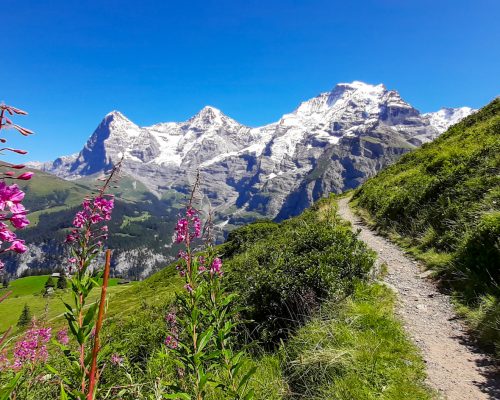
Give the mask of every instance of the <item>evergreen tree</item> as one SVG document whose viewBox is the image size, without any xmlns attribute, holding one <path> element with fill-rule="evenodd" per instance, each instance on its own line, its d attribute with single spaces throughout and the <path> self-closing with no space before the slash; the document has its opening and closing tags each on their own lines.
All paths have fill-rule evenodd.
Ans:
<svg viewBox="0 0 500 400">
<path fill-rule="evenodd" d="M 46 282 L 45 285 L 45 289 L 52 288 L 53 288 L 57 285 L 56 284 L 53 279 L 51 275 Z"/>
<path fill-rule="evenodd" d="M 67 287 L 67 282 L 66 278 L 62 273 L 58 279 L 57 284 L 57 288 L 60 289 L 66 289 Z"/>
<path fill-rule="evenodd" d="M 20 327 L 24 327 L 28 326 L 32 318 L 30 309 L 27 304 L 25 304 L 21 314 L 17 323 L 17 326 Z"/>
</svg>

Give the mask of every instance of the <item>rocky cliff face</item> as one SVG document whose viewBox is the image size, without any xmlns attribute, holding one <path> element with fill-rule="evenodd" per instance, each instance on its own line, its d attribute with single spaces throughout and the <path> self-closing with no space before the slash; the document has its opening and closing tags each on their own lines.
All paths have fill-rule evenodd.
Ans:
<svg viewBox="0 0 500 400">
<path fill-rule="evenodd" d="M 186 193 L 198 168 L 201 172 L 204 197 L 215 210 L 219 224 L 229 227 L 262 216 L 280 219 L 297 214 L 320 197 L 330 192 L 338 192 L 355 187 L 407 151 L 436 137 L 450 125 L 473 112 L 470 108 L 440 110 L 436 113 L 422 114 L 402 99 L 396 91 L 388 90 L 382 85 L 371 85 L 356 81 L 338 85 L 331 91 L 304 102 L 292 113 L 284 115 L 278 122 L 254 129 L 240 124 L 213 107 L 206 107 L 188 121 L 177 123 L 161 123 L 148 127 L 139 127 L 115 110 L 107 115 L 78 154 L 59 158 L 53 162 L 36 165 L 42 169 L 67 179 L 77 179 L 105 171 L 117 160 L 123 156 L 125 173 L 142 182 L 152 192 L 160 196 L 167 191 Z"/>
</svg>

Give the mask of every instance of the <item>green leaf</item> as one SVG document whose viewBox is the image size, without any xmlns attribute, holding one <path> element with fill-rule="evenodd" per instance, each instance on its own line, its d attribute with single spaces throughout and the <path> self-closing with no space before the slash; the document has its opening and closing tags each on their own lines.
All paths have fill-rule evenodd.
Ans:
<svg viewBox="0 0 500 400">
<path fill-rule="evenodd" d="M 200 376 L 199 382 L 198 386 L 200 391 L 203 391 L 203 389 L 205 385 L 206 384 L 209 376 L 201 371 L 199 372 Z"/>
<path fill-rule="evenodd" d="M 253 399 L 255 394 L 254 395 L 254 390 L 252 389 L 250 389 L 248 393 L 243 397 L 243 400 L 251 400 Z"/>
<path fill-rule="evenodd" d="M 84 326 L 88 325 L 93 319 L 97 310 L 99 303 L 97 302 L 90 306 L 84 318 L 83 325 Z"/>
<path fill-rule="evenodd" d="M 17 373 L 11 381 L 5 386 L 0 389 L 0 400 L 7 400 L 10 398 L 10 394 L 13 392 L 17 385 L 19 380 L 20 379 L 22 375 L 21 373 Z"/>
<path fill-rule="evenodd" d="M 239 391 L 243 388 L 254 373 L 256 372 L 257 368 L 258 367 L 254 366 L 247 372 L 240 382 L 238 386 L 238 391 Z"/>
<path fill-rule="evenodd" d="M 73 314 L 73 308 L 68 304 L 69 303 L 63 302 L 64 305 L 70 314 Z"/>
<path fill-rule="evenodd" d="M 68 396 L 65 391 L 64 388 L 63 384 L 61 381 L 60 388 L 61 388 L 60 395 L 60 400 L 69 400 Z"/>
<path fill-rule="evenodd" d="M 212 337 L 214 328 L 212 326 L 211 328 L 204 332 L 200 337 L 200 339 L 198 349 L 198 353 L 202 352 L 205 347 Z"/>
</svg>

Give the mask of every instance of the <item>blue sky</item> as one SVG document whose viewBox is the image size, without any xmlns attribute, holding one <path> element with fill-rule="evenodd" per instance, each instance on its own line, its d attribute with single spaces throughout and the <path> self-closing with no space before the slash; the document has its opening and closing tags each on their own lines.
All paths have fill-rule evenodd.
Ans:
<svg viewBox="0 0 500 400">
<path fill-rule="evenodd" d="M 78 151 L 106 113 L 117 108 L 139 125 L 185 120 L 209 103 L 244 124 L 255 126 L 275 121 L 284 113 L 292 111 L 300 102 L 332 88 L 336 83 L 355 80 L 384 84 L 389 88 L 398 90 L 403 98 L 422 111 L 432 111 L 444 106 L 482 106 L 500 93 L 500 2 L 496 0 L 405 0 L 327 0 L 281 1 L 273 0 L 169 1 L 65 0 L 27 1 L 4 0 L 2 6 L 0 74 L 2 78 L 0 100 L 27 110 L 31 114 L 16 121 L 38 132 L 30 139 L 17 138 L 10 143 L 30 150 L 29 159 L 46 160 Z"/>
</svg>

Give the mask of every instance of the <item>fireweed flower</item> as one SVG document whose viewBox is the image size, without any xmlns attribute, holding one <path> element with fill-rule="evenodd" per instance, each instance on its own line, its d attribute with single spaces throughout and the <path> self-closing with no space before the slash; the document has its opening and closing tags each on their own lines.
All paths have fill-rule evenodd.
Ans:
<svg viewBox="0 0 500 400">
<path fill-rule="evenodd" d="M 173 349 L 177 348 L 178 343 L 176 339 L 173 337 L 169 335 L 170 336 L 167 336 L 164 342 L 165 345 L 170 348 Z"/>
<path fill-rule="evenodd" d="M 210 272 L 212 275 L 216 274 L 220 276 L 224 275 L 223 274 L 222 267 L 222 262 L 220 258 L 215 258 L 212 263 L 210 270 Z"/>
<path fill-rule="evenodd" d="M 0 182 L 0 210 L 5 210 L 8 206 L 9 210 L 14 204 L 18 204 L 24 199 L 25 193 L 19 189 L 18 184 L 8 185 L 4 182 Z"/>
<path fill-rule="evenodd" d="M 113 365 L 117 366 L 121 366 L 123 362 L 123 359 L 119 354 L 115 353 L 111 355 L 111 359 L 110 360 Z"/>
<path fill-rule="evenodd" d="M 26 252 L 27 248 L 25 244 L 24 245 L 24 240 L 15 240 L 9 248 L 8 250 L 11 250 L 17 253 L 22 253 Z"/>
<path fill-rule="evenodd" d="M 0 221 L 9 221 L 12 226 L 17 229 L 22 229 L 29 225 L 29 221 L 26 217 L 27 210 L 25 208 L 21 203 L 25 196 L 25 194 L 16 184 L 8 185 L 2 181 L 0 183 Z M 3 248 L 0 252 L 14 251 L 18 253 L 24 253 L 27 249 L 22 240 L 17 239 L 16 235 L 6 223 L 0 222 L 0 246 L 4 243 L 10 243 L 10 246 Z"/>
<path fill-rule="evenodd" d="M 47 361 L 48 353 L 46 344 L 50 341 L 51 335 L 51 328 L 37 328 L 35 322 L 29 330 L 28 330 L 20 341 L 16 343 L 14 350 L 14 361 L 11 367 L 15 370 L 21 369 L 24 365 Z"/>
<path fill-rule="evenodd" d="M 30 180 L 34 174 L 33 172 L 26 172 L 16 177 L 18 178 L 15 179 L 24 180 Z"/>
<path fill-rule="evenodd" d="M 94 198 L 85 198 L 81 205 L 82 209 L 76 213 L 73 222 L 74 229 L 67 236 L 65 242 L 72 244 L 76 243 L 75 248 L 80 248 L 82 244 L 85 248 L 89 248 L 95 251 L 102 246 L 102 239 L 107 239 L 108 226 L 96 226 L 102 222 L 111 220 L 111 214 L 114 207 L 114 198 L 110 195 L 105 194 L 101 191 L 100 195 Z M 80 262 L 79 257 L 71 257 L 68 261 L 71 263 Z"/>
<path fill-rule="evenodd" d="M 168 324 L 169 323 L 171 325 L 175 325 L 176 323 L 176 317 L 175 313 L 168 313 L 166 317 L 165 318 Z"/>
<path fill-rule="evenodd" d="M 175 228 L 176 234 L 176 243 L 181 243 L 185 241 L 187 236 L 188 227 L 188 223 L 187 219 L 183 218 L 182 218 L 178 220 L 178 221 Z"/>
<path fill-rule="evenodd" d="M 201 237 L 201 232 L 202 228 L 201 221 L 198 214 L 197 210 L 189 206 L 186 212 L 186 217 L 182 217 L 178 220 L 175 228 L 176 236 L 175 240 L 177 244 L 178 243 L 186 242 L 187 238 L 192 239 Z M 193 231 L 189 233 L 189 227 L 191 223 Z"/>
<path fill-rule="evenodd" d="M 194 231 L 193 238 L 195 237 L 197 238 L 201 237 L 201 221 L 199 217 L 194 217 L 193 220 Z"/>
<path fill-rule="evenodd" d="M 68 332 L 67 328 L 65 328 L 57 332 L 57 340 L 60 344 L 64 345 L 68 345 L 69 341 Z"/>
<path fill-rule="evenodd" d="M 14 214 L 10 219 L 10 221 L 14 227 L 18 229 L 22 229 L 29 225 L 30 222 L 29 221 L 24 214 Z"/>
</svg>

